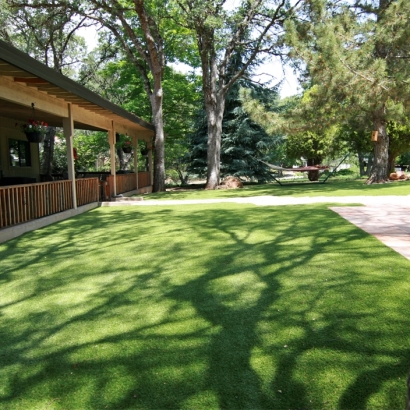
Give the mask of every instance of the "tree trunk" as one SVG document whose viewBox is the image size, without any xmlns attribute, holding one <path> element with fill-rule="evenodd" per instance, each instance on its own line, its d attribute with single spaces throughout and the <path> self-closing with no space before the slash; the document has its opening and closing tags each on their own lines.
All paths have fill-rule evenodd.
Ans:
<svg viewBox="0 0 410 410">
<path fill-rule="evenodd" d="M 319 170 L 315 170 L 313 171 L 308 171 L 308 177 L 309 181 L 318 181 L 320 176 Z M 309 158 L 307 161 L 307 165 L 309 166 L 313 166 L 320 165 L 322 160 L 320 160 L 322 159 L 318 157 L 316 158 Z"/>
<path fill-rule="evenodd" d="M 372 155 L 370 155 L 368 161 L 366 169 L 366 174 L 364 175 L 369 176 L 370 176 L 370 175 L 374 160 L 374 154 Z"/>
<path fill-rule="evenodd" d="M 374 160 L 370 175 L 365 184 L 380 183 L 385 182 L 388 178 L 388 154 L 389 140 L 386 129 L 386 123 L 380 116 L 374 120 L 374 130 L 378 131 L 378 136 L 377 141 L 374 142 Z"/>
<path fill-rule="evenodd" d="M 56 130 L 54 127 L 48 127 L 47 130 L 44 141 L 43 150 L 41 161 L 41 169 L 40 173 L 43 175 L 51 176 L 52 171 L 52 167 L 54 156 L 54 146 Z"/>
<path fill-rule="evenodd" d="M 365 169 L 366 163 L 364 157 L 364 155 L 360 152 L 358 152 L 358 158 L 360 174 L 361 177 L 365 175 Z"/>
<path fill-rule="evenodd" d="M 395 161 L 396 159 L 399 155 L 399 153 L 395 152 L 391 152 L 389 149 L 388 158 L 388 176 L 391 172 L 395 172 Z"/>
<path fill-rule="evenodd" d="M 225 103 L 225 97 L 221 95 L 218 95 L 216 105 L 209 102 L 206 103 L 207 116 L 208 120 L 208 131 L 207 154 L 207 180 L 205 189 L 216 189 L 220 182 L 220 154 L 221 146 L 222 126 Z"/>
<path fill-rule="evenodd" d="M 119 160 L 119 166 L 120 170 L 124 170 L 125 168 L 125 164 L 123 152 L 123 151 L 121 147 L 116 149 L 118 158 Z"/>
<path fill-rule="evenodd" d="M 162 88 L 154 89 L 154 93 L 150 96 L 153 116 L 153 124 L 155 128 L 154 145 L 153 149 L 154 151 L 154 175 L 153 192 L 161 192 L 165 191 L 165 155 L 164 150 L 165 138 L 163 125 L 162 94 Z"/>
</svg>

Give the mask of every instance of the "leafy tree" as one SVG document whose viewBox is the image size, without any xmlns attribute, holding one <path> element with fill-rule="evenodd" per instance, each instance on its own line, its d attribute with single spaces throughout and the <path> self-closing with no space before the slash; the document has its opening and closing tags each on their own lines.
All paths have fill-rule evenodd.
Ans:
<svg viewBox="0 0 410 410">
<path fill-rule="evenodd" d="M 288 135 L 286 141 L 286 147 L 288 156 L 296 158 L 306 158 L 308 166 L 320 165 L 326 157 L 334 157 L 333 147 L 334 149 L 334 136 L 336 131 L 336 127 L 332 127 L 321 133 L 315 133 L 311 131 L 307 131 Z M 313 181 L 317 181 L 319 177 L 319 171 L 309 171 L 308 174 L 309 180 Z"/>
<path fill-rule="evenodd" d="M 338 131 L 335 136 L 336 142 L 342 147 L 344 146 L 348 152 L 357 154 L 361 177 L 365 175 L 369 176 L 373 159 L 373 144 L 368 136 L 371 135 L 372 123 L 365 118 L 358 116 L 354 116 L 347 119 L 347 121 L 339 124 Z"/>
<path fill-rule="evenodd" d="M 106 133 L 102 132 L 82 131 L 76 133 L 73 145 L 77 152 L 77 158 L 75 161 L 76 170 L 93 171 L 110 171 L 110 157 L 109 152 L 110 148 Z"/>
<path fill-rule="evenodd" d="M 57 0 L 51 0 L 49 3 L 54 6 L 47 11 L 41 9 L 15 6 L 13 2 L 8 1 L 9 6 L 6 20 L 7 28 L 0 32 L 0 36 L 6 41 L 30 55 L 37 60 L 42 62 L 49 67 L 70 77 L 75 78 L 75 66 L 81 63 L 86 52 L 86 47 L 84 38 L 76 34 L 77 30 L 88 25 L 84 18 L 78 18 L 75 13 L 63 7 L 59 6 Z"/>
<path fill-rule="evenodd" d="M 192 118 L 201 96 L 198 77 L 194 75 L 185 75 L 177 72 L 170 67 L 165 67 L 163 80 L 164 98 L 163 106 L 165 141 L 165 162 L 168 178 L 171 174 L 175 180 L 176 175 L 184 185 L 187 181 L 186 165 L 183 160 L 187 147 L 184 141 L 192 126 Z M 126 109 L 150 121 L 151 117 L 151 111 L 149 103 L 146 98 L 141 78 L 137 74 L 132 64 L 125 57 L 107 63 L 93 74 L 89 87 L 98 91 L 101 95 L 122 106 Z"/>
<path fill-rule="evenodd" d="M 323 124 L 317 125 L 316 118 L 324 115 L 325 113 L 311 109 L 311 95 L 315 88 L 313 88 L 304 93 L 303 97 L 295 97 L 284 100 L 277 110 L 269 112 L 266 108 L 251 96 L 246 90 L 242 90 L 242 97 L 245 109 L 253 120 L 262 126 L 267 132 L 276 133 L 281 133 L 285 135 L 285 147 L 287 160 L 299 161 L 301 157 L 307 160 L 307 165 L 320 165 L 325 158 L 334 157 L 343 149 L 343 144 L 336 137 L 340 131 L 340 125 L 331 121 L 324 122 L 325 126 Z M 309 179 L 316 180 L 319 176 L 318 172 L 313 171 L 309 173 Z"/>
<path fill-rule="evenodd" d="M 185 158 L 188 153 L 188 144 L 186 139 L 169 139 L 166 144 L 166 160 L 167 178 L 171 179 L 172 181 L 181 185 L 187 185 L 189 180 L 190 174 L 189 167 Z"/>
<path fill-rule="evenodd" d="M 164 191 L 165 171 L 164 144 L 165 140 L 163 112 L 163 77 L 166 59 L 164 37 L 167 31 L 172 32 L 172 36 L 167 37 L 169 49 L 173 50 L 171 43 L 177 41 L 177 30 L 173 21 L 167 18 L 168 1 L 160 0 L 113 0 L 108 2 L 104 0 L 57 0 L 53 3 L 39 0 L 34 3 L 26 0 L 7 0 L 20 7 L 30 7 L 44 10 L 56 7 L 62 7 L 86 18 L 90 21 L 97 22 L 112 33 L 141 77 L 144 90 L 150 101 L 152 118 L 155 129 L 154 147 L 155 151 L 154 160 L 154 191 Z"/>
<path fill-rule="evenodd" d="M 306 66 L 306 77 L 310 83 L 315 85 L 316 90 L 312 97 L 312 107 L 325 107 L 342 122 L 348 118 L 362 116 L 373 124 L 373 130 L 378 131 L 378 139 L 374 146 L 374 163 L 367 183 L 382 182 L 387 179 L 389 139 L 386 126 L 389 121 L 404 123 L 410 95 L 410 84 L 408 80 L 410 73 L 410 67 L 407 63 L 410 49 L 408 41 L 410 30 L 408 23 L 410 12 L 410 3 L 406 0 L 364 0 L 335 2 L 324 0 L 318 0 L 307 11 L 306 21 L 288 21 L 286 26 L 292 57 Z M 325 119 L 318 119 L 318 124 L 325 124 Z M 332 115 L 327 115 L 328 121 Z"/>
<path fill-rule="evenodd" d="M 280 0 L 267 1 L 259 0 L 244 0 L 240 2 L 240 6 L 230 11 L 225 7 L 225 1 L 203 0 L 176 0 L 184 14 L 178 17 L 195 35 L 202 68 L 202 85 L 204 97 L 204 103 L 207 116 L 208 139 L 207 146 L 207 189 L 214 189 L 218 186 L 220 178 L 220 163 L 222 128 L 223 117 L 228 91 L 247 70 L 257 63 L 263 53 L 279 53 L 282 46 L 283 25 L 285 21 L 291 18 L 302 1 L 296 0 L 291 7 L 289 2 Z M 228 69 L 233 57 L 239 50 L 244 63 L 228 76 Z"/>
</svg>

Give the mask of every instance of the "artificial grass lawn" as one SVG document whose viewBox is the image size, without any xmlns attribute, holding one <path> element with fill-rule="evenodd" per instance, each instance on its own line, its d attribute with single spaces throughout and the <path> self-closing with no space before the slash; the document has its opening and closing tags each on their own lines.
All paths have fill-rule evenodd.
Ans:
<svg viewBox="0 0 410 410">
<path fill-rule="evenodd" d="M 220 204 L 170 207 L 125 207 L 101 208 L 34 232 L 0 245 L 0 409 L 390 409 L 403 409 L 406 393 L 405 383 L 410 355 L 410 294 L 409 261 L 347 222 L 323 205 L 275 207 L 257 207 L 249 205 Z"/>
<path fill-rule="evenodd" d="M 148 200 L 153 199 L 201 199 L 243 197 L 267 195 L 278 196 L 310 197 L 325 196 L 333 196 L 337 197 L 348 196 L 405 196 L 410 195 L 410 181 L 399 181 L 382 184 L 378 184 L 366 185 L 364 179 L 352 180 L 345 180 L 329 179 L 325 184 L 306 183 L 304 184 L 290 184 L 285 186 L 281 186 L 276 183 L 257 185 L 245 185 L 243 189 L 219 190 L 214 190 L 194 189 L 179 191 L 170 191 L 145 195 L 144 199 Z"/>
</svg>

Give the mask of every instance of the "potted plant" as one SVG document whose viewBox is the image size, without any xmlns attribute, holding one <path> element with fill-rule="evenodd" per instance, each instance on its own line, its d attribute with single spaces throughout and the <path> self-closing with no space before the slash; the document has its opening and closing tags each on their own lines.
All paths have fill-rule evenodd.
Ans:
<svg viewBox="0 0 410 410">
<path fill-rule="evenodd" d="M 128 140 L 127 140 L 123 143 L 122 148 L 123 152 L 126 153 L 131 153 L 132 151 L 132 142 Z"/>
<path fill-rule="evenodd" d="M 44 136 L 47 130 L 48 124 L 46 123 L 47 122 L 30 119 L 25 123 L 20 126 L 22 130 L 25 134 L 28 141 L 34 143 L 39 143 L 44 141 Z"/>
<path fill-rule="evenodd" d="M 149 152 L 149 148 L 144 148 L 142 149 L 141 150 L 141 155 L 143 156 L 147 156 Z"/>
</svg>

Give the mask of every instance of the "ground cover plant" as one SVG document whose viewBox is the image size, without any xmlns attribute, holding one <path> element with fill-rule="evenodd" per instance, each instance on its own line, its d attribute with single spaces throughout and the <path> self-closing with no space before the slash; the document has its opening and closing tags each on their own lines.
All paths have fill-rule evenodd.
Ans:
<svg viewBox="0 0 410 410">
<path fill-rule="evenodd" d="M 0 245 L 0 409 L 11 409 L 373 409 L 398 409 L 404 407 L 410 348 L 410 262 L 343 219 L 323 205 L 271 207 L 231 204 L 101 208 L 30 233 Z"/>
</svg>

